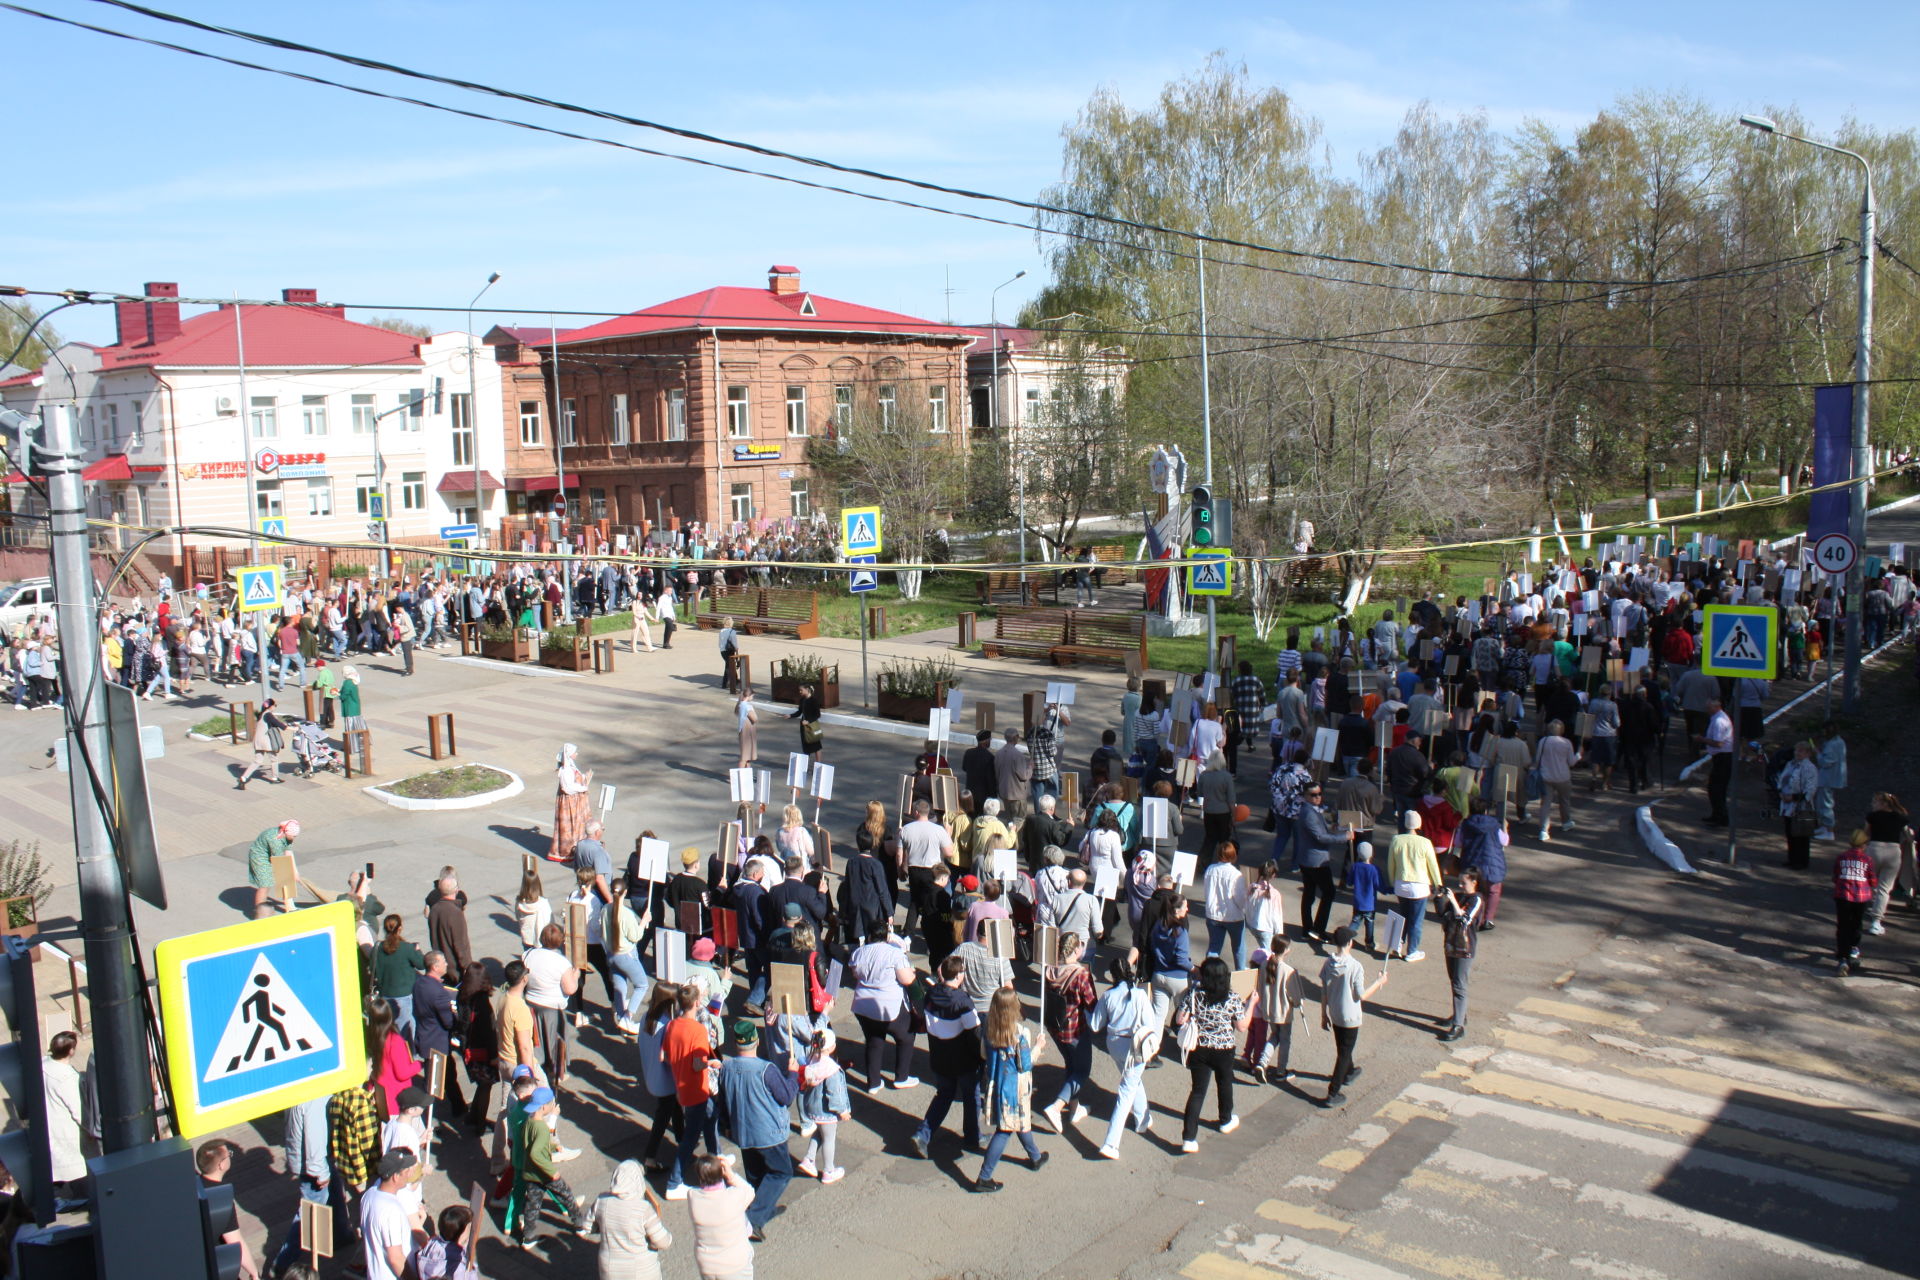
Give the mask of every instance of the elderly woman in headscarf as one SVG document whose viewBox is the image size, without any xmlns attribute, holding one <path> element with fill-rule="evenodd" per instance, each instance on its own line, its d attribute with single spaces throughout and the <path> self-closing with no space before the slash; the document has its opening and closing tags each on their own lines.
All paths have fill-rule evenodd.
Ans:
<svg viewBox="0 0 1920 1280">
<path fill-rule="evenodd" d="M 596 1198 L 591 1208 L 589 1232 L 600 1236 L 597 1277 L 601 1280 L 659 1280 L 662 1274 L 657 1255 L 670 1248 L 674 1240 L 663 1222 L 655 1196 L 646 1183 L 644 1167 L 638 1160 L 626 1160 L 616 1167 L 609 1190 Z"/>
<path fill-rule="evenodd" d="M 341 668 L 338 698 L 342 731 L 366 730 L 368 726 L 363 713 L 361 684 L 358 669 L 350 664 Z"/>
<path fill-rule="evenodd" d="M 565 742 L 556 761 L 557 784 L 555 825 L 551 844 L 546 856 L 548 860 L 571 863 L 574 845 L 583 837 L 590 814 L 588 790 L 592 774 L 580 769 L 576 763 L 577 745 Z"/>
</svg>

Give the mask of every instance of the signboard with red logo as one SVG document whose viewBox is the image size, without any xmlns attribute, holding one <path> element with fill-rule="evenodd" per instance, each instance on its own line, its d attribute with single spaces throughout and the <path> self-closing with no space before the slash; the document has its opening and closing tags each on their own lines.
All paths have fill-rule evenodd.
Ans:
<svg viewBox="0 0 1920 1280">
<path fill-rule="evenodd" d="M 265 474 L 271 474 L 281 466 L 281 457 L 276 450 L 269 448 L 262 448 L 255 456 L 255 463 L 256 469 Z"/>
<path fill-rule="evenodd" d="M 326 454 L 322 452 L 282 453 L 270 448 L 262 448 L 255 456 L 254 465 L 263 474 L 276 475 L 282 479 L 294 479 L 326 476 Z"/>
</svg>

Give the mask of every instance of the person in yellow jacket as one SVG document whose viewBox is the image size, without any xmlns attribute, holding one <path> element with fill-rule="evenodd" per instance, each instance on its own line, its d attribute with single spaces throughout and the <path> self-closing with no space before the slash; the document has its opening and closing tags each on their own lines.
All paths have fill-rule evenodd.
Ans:
<svg viewBox="0 0 1920 1280">
<path fill-rule="evenodd" d="M 1408 810 L 1401 818 L 1401 830 L 1390 843 L 1387 856 L 1386 878 L 1398 900 L 1396 907 L 1406 922 L 1402 954 L 1410 964 L 1425 959 L 1420 942 L 1427 901 L 1443 879 L 1434 848 L 1430 840 L 1419 834 L 1422 819 L 1416 811 Z"/>
</svg>

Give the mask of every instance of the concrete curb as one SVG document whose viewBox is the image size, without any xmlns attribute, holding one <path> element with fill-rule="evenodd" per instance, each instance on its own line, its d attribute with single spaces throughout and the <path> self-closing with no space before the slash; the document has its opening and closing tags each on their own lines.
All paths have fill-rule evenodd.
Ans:
<svg viewBox="0 0 1920 1280">
<path fill-rule="evenodd" d="M 500 767 L 477 762 L 510 778 L 510 784 L 493 790 L 468 796 L 445 799 L 430 799 L 403 797 L 385 789 L 400 781 L 363 787 L 362 791 L 384 804 L 407 811 L 428 811 L 465 809 L 479 807 L 520 794 L 526 789 L 523 780 L 511 771 Z"/>
<path fill-rule="evenodd" d="M 496 659 L 467 657 L 456 655 L 444 655 L 437 660 L 443 662 L 488 668 L 507 673 L 524 676 L 576 679 L 585 678 L 587 673 L 567 671 L 534 663 L 504 662 Z"/>
<path fill-rule="evenodd" d="M 1642 805 L 1636 811 L 1636 823 L 1639 833 L 1649 852 L 1675 872 L 1688 875 L 1698 874 L 1678 847 L 1666 837 L 1652 815 L 1652 805 Z"/>
<path fill-rule="evenodd" d="M 839 727 L 850 728 L 908 738 L 924 743 L 927 739 L 926 727 L 872 716 L 823 710 L 820 717 L 822 723 Z M 974 732 L 949 731 L 948 742 L 950 746 L 972 747 L 975 742 Z M 795 708 L 791 705 L 755 699 L 755 706 L 780 711 L 783 716 Z"/>
</svg>

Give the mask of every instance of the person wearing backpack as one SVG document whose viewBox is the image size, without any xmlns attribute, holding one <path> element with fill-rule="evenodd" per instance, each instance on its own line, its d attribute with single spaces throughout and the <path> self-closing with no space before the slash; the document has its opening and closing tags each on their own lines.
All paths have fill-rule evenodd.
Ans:
<svg viewBox="0 0 1920 1280">
<path fill-rule="evenodd" d="M 1476 951 L 1482 905 L 1480 872 L 1470 868 L 1460 874 L 1460 889 L 1449 886 L 1443 888 L 1433 904 L 1444 931 L 1444 955 L 1452 993 L 1451 1019 L 1438 1036 L 1442 1042 L 1457 1041 L 1465 1035 L 1468 1005 L 1468 984 Z"/>
<path fill-rule="evenodd" d="M 1153 998 L 1146 981 L 1146 969 L 1136 972 L 1123 955 L 1111 963 L 1107 974 L 1112 985 L 1088 1013 L 1086 1027 L 1092 1033 L 1104 1036 L 1103 1045 L 1119 1069 L 1120 1077 L 1106 1135 L 1098 1153 L 1105 1159 L 1118 1160 L 1120 1142 L 1130 1117 L 1138 1133 L 1150 1132 L 1151 1116 L 1144 1080 L 1145 1067 L 1158 1053 L 1165 1023 L 1155 1014 Z"/>
<path fill-rule="evenodd" d="M 1046 1028 L 1060 1048 L 1066 1072 L 1054 1101 L 1041 1109 L 1057 1133 L 1064 1133 L 1066 1107 L 1073 1105 L 1072 1122 L 1076 1124 L 1087 1116 L 1087 1108 L 1076 1099 L 1090 1077 L 1094 1044 L 1092 1035 L 1084 1025 L 1086 1014 L 1097 1001 L 1092 975 L 1082 958 L 1086 949 L 1083 936 L 1072 932 L 1059 933 L 1059 963 L 1047 967 L 1045 974 L 1047 1000 L 1045 1004 Z"/>
<path fill-rule="evenodd" d="M 963 1139 L 968 1150 L 978 1150 L 981 1145 L 978 1079 L 983 1058 L 979 1034 L 980 1018 L 965 990 L 966 964 L 960 956 L 947 956 L 938 966 L 936 982 L 929 988 L 924 1008 L 928 1039 L 928 1055 L 937 1091 L 911 1141 L 919 1157 L 926 1158 L 933 1135 L 940 1129 L 950 1107 L 958 1100 L 963 1108 Z"/>
</svg>

